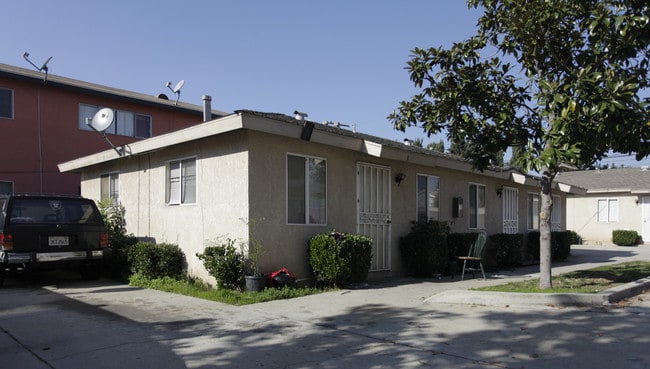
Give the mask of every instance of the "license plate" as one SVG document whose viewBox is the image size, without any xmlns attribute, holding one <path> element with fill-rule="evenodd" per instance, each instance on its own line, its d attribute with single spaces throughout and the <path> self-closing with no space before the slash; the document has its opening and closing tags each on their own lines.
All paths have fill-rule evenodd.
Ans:
<svg viewBox="0 0 650 369">
<path fill-rule="evenodd" d="M 48 242 L 49 246 L 68 246 L 69 244 L 69 237 L 67 236 L 51 236 L 48 238 Z"/>
</svg>

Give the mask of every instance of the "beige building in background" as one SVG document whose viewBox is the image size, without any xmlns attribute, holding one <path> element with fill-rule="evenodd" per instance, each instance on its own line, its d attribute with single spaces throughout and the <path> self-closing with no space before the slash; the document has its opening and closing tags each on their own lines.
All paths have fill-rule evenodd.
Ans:
<svg viewBox="0 0 650 369">
<path fill-rule="evenodd" d="M 558 175 L 557 180 L 587 189 L 586 194 L 581 196 L 570 195 L 567 200 L 567 229 L 576 231 L 586 243 L 605 244 L 612 244 L 612 230 L 633 230 L 638 232 L 646 243 L 650 243 L 650 170 L 646 167 L 641 168 L 623 168 L 569 172 L 564 172 Z"/>
<path fill-rule="evenodd" d="M 210 242 L 222 237 L 246 240 L 252 237 L 259 239 L 266 250 L 260 264 L 262 273 L 286 267 L 301 279 L 311 277 L 308 261 L 308 241 L 314 235 L 332 230 L 369 235 L 374 241 L 371 276 L 403 274 L 398 244 L 400 238 L 409 232 L 412 221 L 434 219 L 449 222 L 453 232 L 526 233 L 539 227 L 539 185 L 534 178 L 505 170 L 474 172 L 468 163 L 449 155 L 339 128 L 333 125 L 314 123 L 282 114 L 239 111 L 234 114 L 175 132 L 127 145 L 124 157 L 110 150 L 59 164 L 61 172 L 80 172 L 82 176 L 81 191 L 83 196 L 98 200 L 113 193 L 125 207 L 128 232 L 138 236 L 177 244 L 184 250 L 190 274 L 207 280 L 211 279 L 196 256 Z M 567 229 L 564 214 L 566 194 L 574 191 L 570 185 L 556 184 L 554 194 L 553 229 Z"/>
</svg>

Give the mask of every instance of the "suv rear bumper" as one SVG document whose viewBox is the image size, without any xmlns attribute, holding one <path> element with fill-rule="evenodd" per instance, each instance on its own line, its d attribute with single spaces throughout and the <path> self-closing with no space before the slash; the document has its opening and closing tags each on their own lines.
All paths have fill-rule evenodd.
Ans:
<svg viewBox="0 0 650 369">
<path fill-rule="evenodd" d="M 102 260 L 104 257 L 104 250 L 86 250 L 84 251 L 54 252 L 34 253 L 17 253 L 0 251 L 0 262 L 4 263 L 13 264 L 38 263 L 50 263 L 71 261 L 84 260 Z"/>
</svg>

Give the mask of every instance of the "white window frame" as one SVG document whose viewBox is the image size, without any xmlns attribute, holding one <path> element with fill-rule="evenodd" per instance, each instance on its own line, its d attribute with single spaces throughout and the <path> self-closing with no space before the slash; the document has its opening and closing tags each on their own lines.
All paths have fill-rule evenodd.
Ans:
<svg viewBox="0 0 650 369">
<path fill-rule="evenodd" d="M 12 89 L 0 87 L 0 90 L 9 92 L 9 103 L 10 115 L 8 116 L 0 115 L 0 118 L 13 120 L 15 115 L 14 94 L 14 90 Z"/>
<path fill-rule="evenodd" d="M 140 138 L 148 138 L 152 137 L 152 117 L 148 115 L 139 113 L 116 109 L 113 109 L 114 113 L 114 122 L 104 131 L 108 134 Z M 79 129 L 89 131 L 93 130 L 87 123 L 89 118 L 91 120 L 95 113 L 100 110 L 100 107 L 92 104 L 79 103 Z M 139 135 L 137 127 L 139 119 L 144 119 L 149 121 L 144 123 L 148 123 L 148 135 Z"/>
<path fill-rule="evenodd" d="M 538 231 L 540 227 L 540 215 L 541 197 L 539 193 L 532 192 L 528 192 L 527 197 L 527 231 Z"/>
<path fill-rule="evenodd" d="M 286 220 L 287 224 L 294 225 L 327 225 L 327 159 L 325 158 L 305 155 L 292 153 L 286 153 L 286 160 Z M 304 158 L 304 178 L 302 179 L 303 193 L 301 197 L 290 193 L 291 189 L 290 166 L 290 157 L 300 158 Z M 324 176 L 322 185 L 325 198 L 320 200 L 321 204 L 311 204 L 319 200 L 312 198 L 313 180 L 310 175 L 310 166 L 316 161 L 324 163 Z M 304 219 L 298 219 L 295 214 L 291 214 L 293 208 L 297 208 L 293 204 L 294 200 L 298 200 L 298 215 L 304 212 Z M 311 210 L 314 206 L 318 206 L 317 211 L 322 212 L 317 219 L 312 219 L 313 212 Z"/>
<path fill-rule="evenodd" d="M 468 228 L 481 230 L 486 228 L 487 211 L 486 210 L 486 187 L 484 184 L 474 183 L 469 183 L 468 188 Z M 482 191 L 483 205 L 480 204 L 480 192 Z M 473 198 L 472 188 L 476 187 L 475 195 Z"/>
<path fill-rule="evenodd" d="M 598 198 L 597 201 L 597 223 L 617 223 L 619 220 L 619 198 Z"/>
<path fill-rule="evenodd" d="M 416 221 L 421 222 L 419 221 L 440 220 L 440 177 L 426 174 L 416 174 Z M 421 188 L 421 179 L 425 180 L 424 187 L 426 188 Z M 424 218 L 421 215 L 427 214 Z"/>
<path fill-rule="evenodd" d="M 100 196 L 101 200 L 110 199 L 114 201 L 119 201 L 119 172 L 111 172 L 109 173 L 105 173 L 100 175 Z"/>
<path fill-rule="evenodd" d="M 166 164 L 165 197 L 166 204 L 171 206 L 184 205 L 195 205 L 198 200 L 198 161 L 196 156 L 182 158 L 168 161 Z M 187 164 L 192 162 L 194 169 L 193 178 L 184 173 L 184 167 L 192 167 Z M 172 170 L 176 170 L 171 166 L 176 166 L 178 163 L 178 179 L 177 181 L 178 185 L 172 185 L 177 182 L 171 182 L 177 177 L 172 177 Z M 185 199 L 184 194 L 188 194 L 187 190 L 190 186 L 194 187 L 193 192 L 194 198 Z"/>
</svg>

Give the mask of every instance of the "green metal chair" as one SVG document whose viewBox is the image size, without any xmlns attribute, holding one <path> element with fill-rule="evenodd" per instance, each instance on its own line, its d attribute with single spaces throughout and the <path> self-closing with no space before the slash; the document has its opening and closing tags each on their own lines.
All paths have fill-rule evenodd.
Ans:
<svg viewBox="0 0 650 369">
<path fill-rule="evenodd" d="M 482 262 L 482 252 L 486 242 L 486 235 L 484 232 L 480 232 L 477 237 L 476 241 L 471 245 L 469 251 L 468 256 L 458 256 L 459 260 L 463 260 L 463 268 L 461 278 L 461 280 L 464 280 L 464 275 L 466 270 L 471 272 L 473 277 L 475 277 L 474 273 L 480 270 L 483 276 L 484 281 L 486 278 Z M 480 269 L 475 267 L 477 263 Z M 468 261 L 470 265 L 468 267 Z"/>
</svg>

